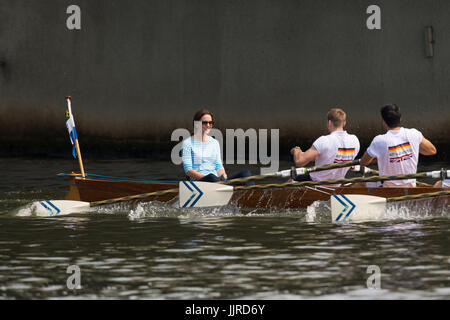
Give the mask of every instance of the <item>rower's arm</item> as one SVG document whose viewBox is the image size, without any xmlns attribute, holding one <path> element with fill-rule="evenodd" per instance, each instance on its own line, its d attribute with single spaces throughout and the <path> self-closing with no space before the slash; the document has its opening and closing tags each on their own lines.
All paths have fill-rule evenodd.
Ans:
<svg viewBox="0 0 450 320">
<path fill-rule="evenodd" d="M 311 148 L 304 152 L 299 148 L 294 148 L 291 150 L 292 156 L 293 154 L 294 162 L 296 167 L 302 167 L 315 160 L 315 158 L 320 154 L 317 150 L 313 145 Z"/>
<path fill-rule="evenodd" d="M 360 165 L 363 166 L 367 166 L 375 159 L 377 159 L 372 157 L 368 154 L 368 152 L 366 151 L 363 156 L 360 160 Z"/>
<path fill-rule="evenodd" d="M 206 175 L 202 174 L 195 170 L 191 169 L 186 172 L 186 175 L 190 177 L 191 178 L 198 180 L 199 180 L 205 176 Z"/>
<path fill-rule="evenodd" d="M 422 142 L 419 146 L 419 150 L 420 154 L 425 155 L 434 155 L 438 152 L 437 151 L 435 147 L 429 140 L 424 137 L 423 138 Z"/>
<path fill-rule="evenodd" d="M 219 177 L 222 181 L 222 174 L 224 177 L 226 181 L 228 178 L 226 173 L 224 169 L 223 168 L 217 171 L 218 178 Z"/>
</svg>

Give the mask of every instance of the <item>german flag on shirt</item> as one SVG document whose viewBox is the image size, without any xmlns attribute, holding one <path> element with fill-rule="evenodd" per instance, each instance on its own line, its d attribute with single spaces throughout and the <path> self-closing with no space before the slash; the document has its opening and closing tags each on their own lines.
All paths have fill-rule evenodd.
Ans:
<svg viewBox="0 0 450 320">
<path fill-rule="evenodd" d="M 350 154 L 355 152 L 355 148 L 338 148 L 338 154 Z"/>
<path fill-rule="evenodd" d="M 407 143 L 403 143 L 399 145 L 390 147 L 388 149 L 389 152 L 399 151 L 400 150 L 404 150 L 410 148 L 411 146 L 409 142 L 405 142 Z"/>
</svg>

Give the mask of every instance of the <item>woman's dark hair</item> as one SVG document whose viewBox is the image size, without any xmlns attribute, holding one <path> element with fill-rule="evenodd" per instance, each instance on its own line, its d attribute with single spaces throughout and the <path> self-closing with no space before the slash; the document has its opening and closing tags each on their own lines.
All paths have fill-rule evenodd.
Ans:
<svg viewBox="0 0 450 320">
<path fill-rule="evenodd" d="M 214 119 L 212 112 L 206 109 L 200 109 L 194 114 L 193 121 L 200 121 L 203 116 L 207 114 L 211 116 L 212 119 Z"/>
<path fill-rule="evenodd" d="M 388 127 L 393 128 L 400 126 L 401 122 L 401 117 L 400 108 L 395 104 L 390 104 L 381 108 L 381 115 Z"/>
</svg>

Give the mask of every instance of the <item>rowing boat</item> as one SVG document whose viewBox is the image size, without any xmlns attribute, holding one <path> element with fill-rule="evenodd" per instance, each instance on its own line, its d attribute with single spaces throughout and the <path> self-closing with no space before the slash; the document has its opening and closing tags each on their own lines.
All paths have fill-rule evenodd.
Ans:
<svg viewBox="0 0 450 320">
<path fill-rule="evenodd" d="M 436 192 L 443 190 L 429 186 L 410 188 L 389 188 L 375 187 L 371 188 L 365 187 L 344 186 L 335 188 L 330 188 L 322 186 L 316 186 L 314 187 L 288 187 L 272 189 L 258 190 L 239 190 L 234 192 L 229 203 L 240 208 L 260 208 L 285 209 L 306 208 L 314 202 L 319 200 L 324 201 L 329 200 L 332 195 L 349 195 L 354 194 L 375 196 L 385 198 Z M 77 174 L 58 174 L 69 178 L 70 188 L 64 200 L 71 200 L 89 202 L 95 202 L 153 192 L 178 188 L 179 181 L 145 180 L 128 179 L 88 174 L 84 178 Z M 172 193 L 138 200 L 143 202 L 154 201 L 167 202 L 177 197 L 177 194 Z M 450 200 L 450 196 L 446 196 L 446 201 Z"/>
<path fill-rule="evenodd" d="M 66 97 L 68 108 L 66 112 L 66 123 L 73 146 L 73 154 L 79 161 L 81 174 L 59 174 L 69 178 L 70 189 L 64 200 L 35 201 L 30 207 L 39 216 L 47 216 L 62 215 L 80 212 L 88 212 L 92 207 L 127 201 L 137 201 L 142 202 L 155 201 L 168 202 L 177 198 L 179 207 L 211 207 L 231 204 L 243 209 L 250 208 L 290 209 L 307 207 L 316 201 L 326 201 L 331 199 L 333 222 L 367 220 L 380 215 L 386 208 L 386 203 L 394 201 L 402 201 L 409 197 L 417 198 L 429 198 L 433 203 L 443 200 L 446 207 L 450 201 L 450 189 L 444 190 L 427 186 L 422 186 L 415 188 L 371 188 L 351 183 L 386 181 L 404 179 L 426 178 L 441 179 L 450 178 L 450 170 L 433 171 L 414 174 L 402 174 L 386 176 L 299 182 L 287 182 L 279 184 L 262 184 L 250 186 L 233 186 L 233 184 L 272 178 L 285 178 L 305 175 L 311 172 L 322 171 L 353 166 L 358 167 L 365 173 L 359 159 L 342 163 L 335 163 L 319 166 L 300 168 L 235 179 L 217 183 L 184 181 L 169 181 L 126 179 L 85 173 L 82 161 L 74 120 L 71 111 L 71 97 Z M 329 186 L 342 183 L 346 185 L 334 189 Z"/>
</svg>

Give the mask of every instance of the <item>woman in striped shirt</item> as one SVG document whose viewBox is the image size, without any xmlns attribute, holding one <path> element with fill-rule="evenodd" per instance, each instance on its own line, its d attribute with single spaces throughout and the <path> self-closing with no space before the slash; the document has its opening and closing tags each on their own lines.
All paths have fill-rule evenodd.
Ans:
<svg viewBox="0 0 450 320">
<path fill-rule="evenodd" d="M 228 177 L 223 166 L 221 158 L 219 141 L 208 135 L 214 123 L 212 113 L 204 108 L 195 113 L 194 118 L 194 135 L 183 141 L 182 150 L 182 160 L 185 172 L 190 180 L 194 180 L 210 182 L 217 182 L 221 180 L 228 180 Z M 230 176 L 229 179 L 233 179 L 250 176 L 251 172 L 248 170 L 244 170 Z"/>
</svg>

